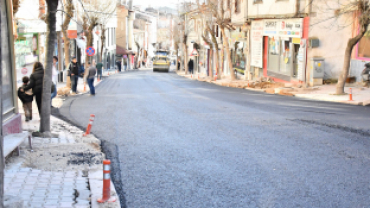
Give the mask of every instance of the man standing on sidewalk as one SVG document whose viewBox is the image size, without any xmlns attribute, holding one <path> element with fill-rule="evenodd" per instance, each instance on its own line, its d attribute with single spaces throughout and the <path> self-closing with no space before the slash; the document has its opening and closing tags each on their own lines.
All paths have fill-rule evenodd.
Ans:
<svg viewBox="0 0 370 208">
<path fill-rule="evenodd" d="M 73 57 L 72 59 L 72 63 L 71 63 L 69 68 L 71 77 L 72 93 L 72 95 L 75 95 L 77 92 L 78 77 L 79 69 L 79 63 L 78 65 L 76 57 Z"/>
<path fill-rule="evenodd" d="M 95 79 L 96 71 L 97 70 L 95 66 L 95 63 L 91 64 L 90 63 L 89 61 L 88 65 L 89 63 L 89 69 L 87 73 L 88 73 L 87 81 L 90 89 L 90 95 L 94 96 L 95 94 L 94 79 Z"/>
<path fill-rule="evenodd" d="M 102 78 L 102 73 L 103 63 L 100 62 L 96 64 L 97 74 L 97 78 L 99 82 Z"/>
</svg>

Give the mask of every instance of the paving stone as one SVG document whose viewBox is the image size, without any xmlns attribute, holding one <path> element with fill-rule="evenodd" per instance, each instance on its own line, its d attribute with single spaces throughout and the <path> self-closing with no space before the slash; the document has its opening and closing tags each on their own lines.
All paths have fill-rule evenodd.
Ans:
<svg viewBox="0 0 370 208">
<path fill-rule="evenodd" d="M 74 202 L 75 198 L 75 196 L 61 196 L 59 201 L 62 202 Z"/>
<path fill-rule="evenodd" d="M 28 195 L 32 195 L 34 191 L 34 189 L 21 189 L 20 192 L 21 195 L 25 195 L 23 194 Z"/>
<path fill-rule="evenodd" d="M 44 202 L 45 198 L 44 196 L 34 196 L 31 198 L 31 202 Z"/>
<path fill-rule="evenodd" d="M 47 188 L 49 185 L 49 183 L 39 183 L 35 185 L 37 186 L 35 187 L 40 188 Z"/>
<path fill-rule="evenodd" d="M 44 205 L 47 206 L 58 206 L 59 205 L 59 201 L 57 200 L 52 199 L 50 200 L 45 201 Z"/>
<path fill-rule="evenodd" d="M 52 195 L 48 193 L 46 196 L 46 201 L 50 200 L 48 199 L 58 200 L 59 199 L 59 195 Z"/>
<path fill-rule="evenodd" d="M 63 207 L 64 208 L 64 207 L 69 208 L 73 207 L 74 202 L 60 202 L 59 205 L 59 207 Z"/>
<path fill-rule="evenodd" d="M 23 188 L 21 189 L 26 190 L 34 190 L 35 186 L 35 185 L 24 184 Z"/>
<path fill-rule="evenodd" d="M 46 196 L 44 195 L 48 192 L 45 190 L 43 191 L 39 190 L 35 190 L 37 191 L 33 191 L 33 196 Z"/>
</svg>

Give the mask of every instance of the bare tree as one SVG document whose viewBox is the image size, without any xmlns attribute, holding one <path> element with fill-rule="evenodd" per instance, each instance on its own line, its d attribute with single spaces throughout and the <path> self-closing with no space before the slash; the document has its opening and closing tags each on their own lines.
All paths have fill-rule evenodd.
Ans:
<svg viewBox="0 0 370 208">
<path fill-rule="evenodd" d="M 358 35 L 348 40 L 346 49 L 345 50 L 344 60 L 343 67 L 342 71 L 338 79 L 338 82 L 336 88 L 336 94 L 344 94 L 344 88 L 346 80 L 348 76 L 350 66 L 350 62 L 353 49 L 355 45 L 359 42 L 366 32 L 368 28 L 370 21 L 370 12 L 369 1 L 365 0 L 354 0 L 349 2 L 349 3 L 345 5 L 341 4 L 339 9 L 336 11 L 336 15 L 339 16 L 347 13 L 352 11 L 356 12 L 359 16 L 358 21 L 359 19 L 359 31 Z"/>
<path fill-rule="evenodd" d="M 211 4 L 207 5 L 205 4 L 201 5 L 198 0 L 197 0 L 198 10 L 202 13 L 204 25 L 203 27 L 204 29 L 204 33 L 202 36 L 203 40 L 210 46 L 212 46 L 212 50 L 214 50 L 215 51 L 211 54 L 214 54 L 214 59 L 212 58 L 211 60 L 215 60 L 215 65 L 214 63 L 215 70 L 217 73 L 217 79 L 221 79 L 221 67 L 219 67 L 219 55 L 218 48 L 219 50 L 218 42 L 216 36 L 216 32 L 212 29 L 215 24 L 214 23 L 214 19 L 211 7 L 214 6 Z M 211 41 L 207 38 L 206 38 L 205 34 L 206 35 L 210 37 Z M 210 77 L 213 77 L 213 73 L 210 73 Z"/>
<path fill-rule="evenodd" d="M 65 66 L 67 66 L 70 62 L 70 40 L 67 33 L 68 27 L 72 18 L 73 18 L 74 12 L 74 6 L 72 0 L 64 0 L 64 4 L 65 18 L 62 25 L 62 31 L 64 39 L 64 48 Z M 71 88 L 71 83 L 69 75 L 67 78 L 67 87 Z"/>
<path fill-rule="evenodd" d="M 228 1 L 226 3 L 225 0 L 219 0 L 217 1 L 218 5 L 215 5 L 215 1 L 209 1 L 209 7 L 211 10 L 221 31 L 223 41 L 223 45 L 226 53 L 226 59 L 227 57 L 229 67 L 230 75 L 231 80 L 235 80 L 235 76 L 232 64 L 231 55 L 231 53 L 229 47 L 229 43 L 228 38 L 225 32 L 225 29 L 232 30 L 236 29 L 235 28 L 231 23 L 231 14 L 230 16 L 231 11 L 230 10 L 226 10 L 225 7 L 226 5 L 226 8 L 230 8 L 231 6 L 226 4 L 232 3 Z"/>
<path fill-rule="evenodd" d="M 50 106 L 51 98 L 52 74 L 53 57 L 55 45 L 57 39 L 56 26 L 56 13 L 58 6 L 58 0 L 46 0 L 47 6 L 47 14 L 45 18 L 47 26 L 46 45 L 46 65 L 44 73 L 44 78 L 42 98 L 42 103 L 40 123 L 40 132 L 44 134 L 44 136 L 51 136 L 50 129 L 50 124 L 51 104 Z"/>
<path fill-rule="evenodd" d="M 46 21 L 45 6 L 45 0 L 39 0 L 39 19 Z"/>
<path fill-rule="evenodd" d="M 114 11 L 115 13 L 116 5 L 116 1 L 114 0 L 108 0 L 104 1 L 96 0 L 84 0 L 83 7 L 85 8 L 83 8 L 85 12 L 83 15 L 83 29 L 87 38 L 86 45 L 86 47 L 90 47 L 93 46 L 93 32 L 96 26 L 100 24 L 106 24 Z M 87 56 L 85 58 L 85 69 L 87 69 L 90 58 L 91 57 Z M 85 76 L 85 81 L 89 73 L 85 73 L 84 78 Z M 102 50 L 103 52 L 103 47 Z"/>
</svg>

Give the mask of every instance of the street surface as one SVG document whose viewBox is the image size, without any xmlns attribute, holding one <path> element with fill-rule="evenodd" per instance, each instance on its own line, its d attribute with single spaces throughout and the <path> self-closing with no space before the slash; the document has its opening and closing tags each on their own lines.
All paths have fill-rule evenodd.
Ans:
<svg viewBox="0 0 370 208">
<path fill-rule="evenodd" d="M 95 97 L 84 95 L 68 98 L 60 109 L 60 114 L 79 126 L 86 127 L 91 113 L 97 115 L 91 132 L 103 141 L 103 148 L 115 164 L 114 169 L 115 187 L 122 195 L 122 207 L 137 208 L 204 207 L 223 207 L 227 208 L 246 207 L 370 207 L 370 108 L 358 106 L 303 100 L 292 97 L 272 95 L 240 89 L 221 87 L 207 83 L 189 80 L 172 73 L 154 73 L 150 70 L 125 72 L 108 78 L 97 87 Z"/>
</svg>

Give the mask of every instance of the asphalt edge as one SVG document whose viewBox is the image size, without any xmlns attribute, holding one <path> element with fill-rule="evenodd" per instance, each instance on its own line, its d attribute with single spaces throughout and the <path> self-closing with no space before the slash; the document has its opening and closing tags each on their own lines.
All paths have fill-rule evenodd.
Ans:
<svg viewBox="0 0 370 208">
<path fill-rule="evenodd" d="M 300 94 L 286 93 L 267 93 L 266 90 L 262 89 L 258 89 L 245 87 L 244 89 L 250 91 L 257 92 L 261 92 L 267 94 L 285 96 L 294 97 L 302 99 L 314 101 L 318 101 L 334 103 L 346 104 L 349 105 L 362 106 L 367 107 L 365 106 L 370 106 L 370 102 L 352 101 L 333 101 L 321 99 L 315 99 L 302 96 L 298 95 Z M 192 78 L 186 77 L 186 75 L 182 75 L 177 72 L 176 73 L 177 75 L 188 79 L 194 81 L 205 82 L 219 86 L 223 87 L 232 88 L 237 88 L 235 87 L 225 86 L 218 84 L 213 81 L 207 80 L 200 80 Z"/>
</svg>

